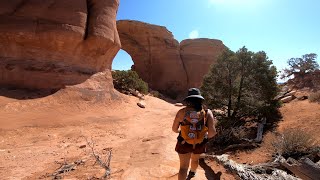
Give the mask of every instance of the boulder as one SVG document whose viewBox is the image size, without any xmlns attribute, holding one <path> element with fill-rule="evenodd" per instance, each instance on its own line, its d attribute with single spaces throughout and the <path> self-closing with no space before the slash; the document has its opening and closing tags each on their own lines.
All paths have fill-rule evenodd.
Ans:
<svg viewBox="0 0 320 180">
<path fill-rule="evenodd" d="M 119 0 L 102 1 L 96 0 L 45 0 L 41 1 L 35 0 L 14 0 L 10 1 L 0 0 L 0 85 L 32 89 L 58 89 L 69 85 L 73 85 L 81 83 L 85 81 L 92 75 L 106 69 L 110 71 L 113 58 L 117 53 L 120 48 L 120 42 L 116 27 L 116 15 L 119 3 Z"/>
<path fill-rule="evenodd" d="M 297 91 L 291 91 L 287 93 L 286 92 L 285 96 L 294 96 L 295 95 Z"/>
<path fill-rule="evenodd" d="M 292 101 L 292 100 L 296 98 L 293 96 L 287 96 L 283 98 L 280 100 L 282 103 L 288 103 Z"/>
</svg>

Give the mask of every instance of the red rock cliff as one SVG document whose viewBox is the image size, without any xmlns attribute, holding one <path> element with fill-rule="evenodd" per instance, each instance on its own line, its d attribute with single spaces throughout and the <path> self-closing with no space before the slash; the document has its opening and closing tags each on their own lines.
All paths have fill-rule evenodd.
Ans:
<svg viewBox="0 0 320 180">
<path fill-rule="evenodd" d="M 164 27 L 145 23 L 137 21 L 125 20 L 117 21 L 117 25 L 123 49 L 129 54 L 130 54 L 134 62 L 134 69 L 138 72 L 139 76 L 149 84 L 151 88 L 158 90 L 166 94 L 181 95 L 183 96 L 189 87 L 200 87 L 204 76 L 208 71 L 211 64 L 215 63 L 217 58 L 226 47 L 220 40 L 208 39 L 192 39 L 184 40 L 179 44 L 177 40 L 175 40 L 171 32 Z"/>
<path fill-rule="evenodd" d="M 0 85 L 36 89 L 48 88 L 50 89 L 63 87 L 67 85 L 79 84 L 95 73 L 106 70 L 110 71 L 113 58 L 120 48 L 120 42 L 116 27 L 116 14 L 119 3 L 119 0 L 109 0 L 107 1 L 95 0 L 12 0 L 0 0 Z"/>
</svg>

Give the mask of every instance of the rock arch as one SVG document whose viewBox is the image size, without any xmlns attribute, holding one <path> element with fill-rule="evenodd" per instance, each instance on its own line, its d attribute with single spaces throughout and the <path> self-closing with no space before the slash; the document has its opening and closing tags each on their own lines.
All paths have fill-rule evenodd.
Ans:
<svg viewBox="0 0 320 180">
<path fill-rule="evenodd" d="M 82 83 L 96 73 L 104 71 L 106 89 L 113 90 L 111 71 L 112 62 L 120 47 L 130 54 L 134 63 L 134 68 L 143 79 L 148 82 L 150 87 L 172 97 L 179 95 L 183 96 L 187 88 L 200 86 L 204 74 L 208 71 L 210 64 L 214 63 L 217 57 L 225 47 L 221 41 L 210 39 L 201 39 L 185 40 L 180 43 L 174 38 L 172 33 L 164 27 L 136 21 L 124 20 L 116 22 L 116 15 L 119 4 L 119 0 L 102 1 L 98 0 L 43 0 L 41 4 L 36 0 L 18 0 L 8 1 L 0 0 L 0 87 L 11 86 L 19 88 L 38 89 L 59 89 L 69 85 L 74 85 Z"/>
<path fill-rule="evenodd" d="M 190 39 L 184 40 L 180 43 L 174 38 L 173 34 L 164 27 L 137 21 L 127 20 L 121 20 L 116 22 L 122 46 L 121 48 L 130 54 L 134 62 L 134 67 L 142 79 L 149 83 L 150 87 L 154 89 L 174 97 L 179 94 L 183 97 L 187 88 L 194 87 L 200 87 L 203 77 L 208 71 L 211 64 L 215 62 L 217 58 L 222 52 L 227 47 L 219 40 L 203 38 L 199 39 Z"/>
<path fill-rule="evenodd" d="M 180 56 L 179 44 L 177 40 L 175 40 L 171 32 L 166 29 L 165 27 L 153 25 L 137 21 L 122 20 L 117 22 L 117 26 L 122 46 L 123 49 L 130 54 L 134 63 L 134 70 L 138 72 L 139 76 L 148 83 L 151 88 L 172 96 L 176 96 L 178 92 L 186 89 L 187 85 L 187 78 Z"/>
</svg>

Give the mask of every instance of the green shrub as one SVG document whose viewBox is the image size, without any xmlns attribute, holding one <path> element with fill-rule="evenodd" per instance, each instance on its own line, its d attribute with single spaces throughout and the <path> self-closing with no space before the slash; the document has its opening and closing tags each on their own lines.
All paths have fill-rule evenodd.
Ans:
<svg viewBox="0 0 320 180">
<path fill-rule="evenodd" d="M 272 145 L 274 149 L 274 152 L 285 157 L 286 158 L 291 157 L 298 158 L 304 155 L 309 154 L 312 150 L 316 148 L 316 140 L 308 133 L 300 129 L 286 129 L 283 133 L 275 137 L 273 141 Z"/>
<path fill-rule="evenodd" d="M 320 103 L 320 91 L 316 91 L 318 92 L 312 93 L 309 95 L 309 101 L 312 102 L 316 102 Z"/>
<path fill-rule="evenodd" d="M 276 81 L 277 73 L 276 69 L 271 60 L 269 60 L 267 54 L 263 51 L 254 53 L 244 47 L 235 52 L 228 50 L 223 52 L 219 57 L 216 63 L 212 65 L 208 73 L 204 78 L 201 88 L 202 93 L 210 109 L 219 109 L 227 107 L 227 116 L 231 119 L 237 119 L 242 117 L 261 116 L 267 117 L 271 114 L 270 111 L 277 111 L 277 103 L 272 101 L 277 96 L 278 88 Z"/>
<path fill-rule="evenodd" d="M 130 90 L 137 90 L 142 93 L 145 94 L 149 93 L 148 92 L 148 84 L 141 79 L 137 73 L 137 72 L 130 70 L 126 71 L 114 70 L 116 71 L 112 71 L 113 81 L 114 87 L 121 92 L 126 93 L 126 92 L 130 92 Z"/>
</svg>

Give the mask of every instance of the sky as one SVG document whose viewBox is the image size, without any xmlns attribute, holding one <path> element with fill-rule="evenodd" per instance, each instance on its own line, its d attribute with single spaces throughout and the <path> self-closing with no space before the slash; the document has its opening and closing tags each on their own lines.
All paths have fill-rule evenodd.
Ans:
<svg viewBox="0 0 320 180">
<path fill-rule="evenodd" d="M 128 19 L 141 21 L 157 25 L 165 26 L 174 36 L 179 42 L 185 39 L 194 38 L 209 38 L 222 40 L 225 45 L 232 50 L 235 51 L 244 46 L 254 52 L 261 51 L 265 51 L 279 71 L 287 66 L 287 60 L 293 57 L 300 57 L 304 54 L 313 53 L 320 55 L 320 1 L 316 0 L 120 0 L 120 4 L 117 16 L 117 20 L 121 20 Z M 133 63 L 130 56 L 125 51 L 120 50 L 113 62 L 112 69 L 125 70 L 130 69 Z M 317 62 L 320 63 L 319 56 Z"/>
</svg>

